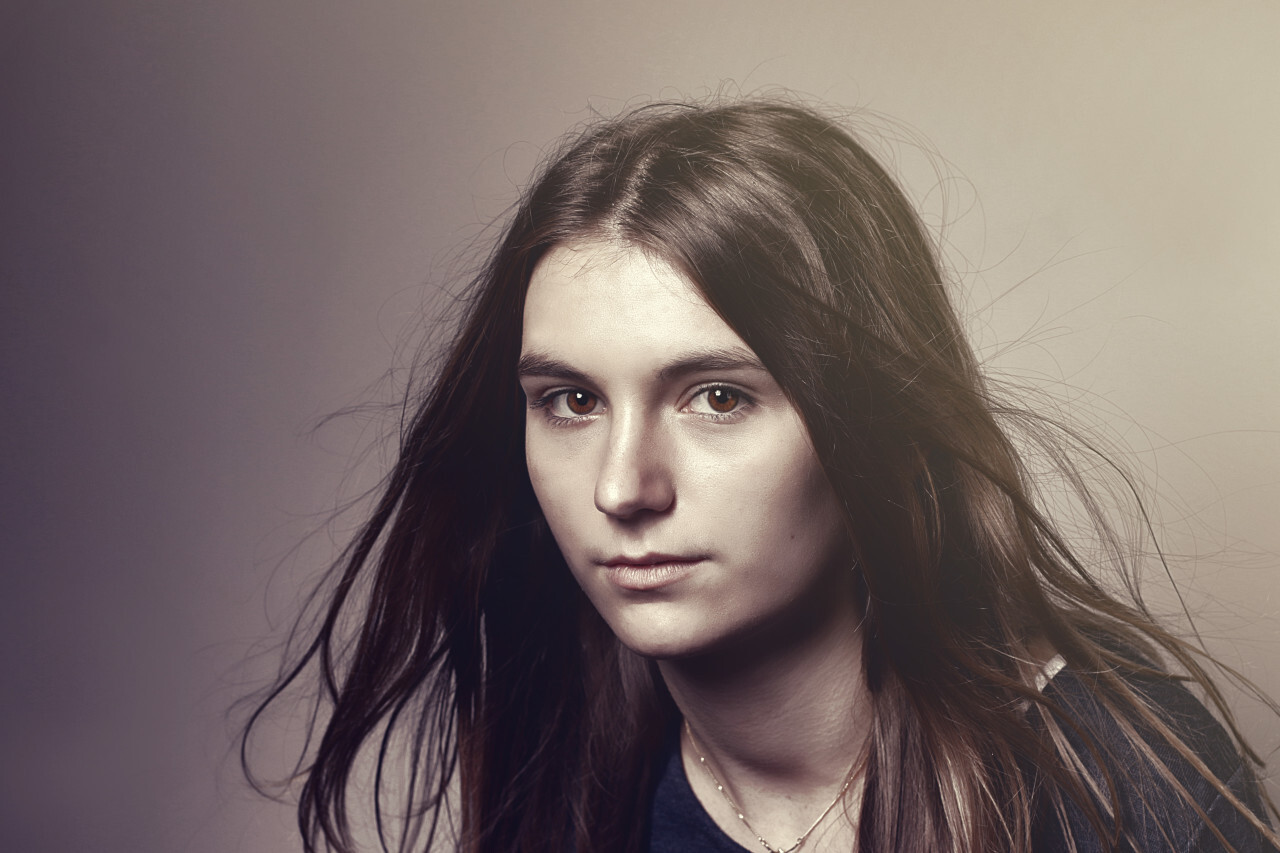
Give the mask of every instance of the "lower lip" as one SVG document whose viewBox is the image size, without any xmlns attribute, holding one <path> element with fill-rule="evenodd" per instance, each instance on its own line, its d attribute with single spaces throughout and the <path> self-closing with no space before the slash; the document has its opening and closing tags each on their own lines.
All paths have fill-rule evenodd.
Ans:
<svg viewBox="0 0 1280 853">
<path fill-rule="evenodd" d="M 606 567 L 610 581 L 617 587 L 631 591 L 648 591 L 660 589 L 676 582 L 685 577 L 700 560 L 635 565 L 610 565 Z"/>
</svg>

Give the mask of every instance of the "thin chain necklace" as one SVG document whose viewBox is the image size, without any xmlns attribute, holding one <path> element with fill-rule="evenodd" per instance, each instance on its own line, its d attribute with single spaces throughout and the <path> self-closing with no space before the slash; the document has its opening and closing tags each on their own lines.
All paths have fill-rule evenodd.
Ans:
<svg viewBox="0 0 1280 853">
<path fill-rule="evenodd" d="M 795 843 L 786 848 L 776 847 L 764 839 L 750 824 L 742 810 L 733 800 L 723 785 L 717 778 L 701 751 L 686 717 L 685 729 L 689 737 L 691 745 L 701 765 L 705 770 L 718 791 L 748 831 L 769 853 L 792 853 L 802 846 L 811 834 L 841 800 L 851 785 L 855 774 L 852 768 L 836 796 L 806 831 L 796 839 Z"/>
</svg>

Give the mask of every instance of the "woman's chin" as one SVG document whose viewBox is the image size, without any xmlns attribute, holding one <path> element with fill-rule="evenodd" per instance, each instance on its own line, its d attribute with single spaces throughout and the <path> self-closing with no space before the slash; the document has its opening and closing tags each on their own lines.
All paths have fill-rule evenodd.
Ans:
<svg viewBox="0 0 1280 853">
<path fill-rule="evenodd" d="M 662 660 L 696 656 L 716 647 L 722 638 L 708 627 L 694 624 L 687 618 L 675 618 L 675 614 L 663 614 L 660 607 L 641 607 L 639 613 L 615 614 L 606 621 L 620 642 L 630 650 L 643 657 L 658 660 Z"/>
<path fill-rule="evenodd" d="M 633 633 L 614 631 L 621 643 L 636 654 L 649 659 L 661 661 L 697 656 L 714 647 L 714 643 L 708 643 L 692 637 L 655 636 L 649 631 Z"/>
</svg>

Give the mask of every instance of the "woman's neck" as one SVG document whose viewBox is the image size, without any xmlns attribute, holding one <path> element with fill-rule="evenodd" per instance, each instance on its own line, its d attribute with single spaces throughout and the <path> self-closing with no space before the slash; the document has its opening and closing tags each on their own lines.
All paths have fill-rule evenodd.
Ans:
<svg viewBox="0 0 1280 853">
<path fill-rule="evenodd" d="M 867 733 L 869 704 L 862 673 L 861 617 L 852 603 L 833 608 L 801 626 L 757 633 L 752 640 L 710 654 L 658 662 L 663 679 L 696 739 L 682 738 L 682 753 L 689 780 L 704 807 L 731 836 L 757 846 L 711 779 L 712 773 L 748 819 L 753 829 L 771 843 L 787 846 L 804 832 L 840 792 L 863 749 Z M 834 816 L 823 820 L 824 825 L 838 820 Z"/>
</svg>

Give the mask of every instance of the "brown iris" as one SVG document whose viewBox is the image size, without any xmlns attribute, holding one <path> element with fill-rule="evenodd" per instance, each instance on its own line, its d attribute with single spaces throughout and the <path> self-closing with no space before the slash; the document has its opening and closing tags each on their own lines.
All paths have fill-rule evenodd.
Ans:
<svg viewBox="0 0 1280 853">
<path fill-rule="evenodd" d="M 597 398 L 593 395 L 589 393 L 581 391 L 571 391 L 566 394 L 566 403 L 570 411 L 577 415 L 585 415 L 590 413 L 595 407 L 597 403 Z"/>
<path fill-rule="evenodd" d="M 740 396 L 734 389 L 723 387 L 718 387 L 708 390 L 707 395 L 707 401 L 711 409 L 719 413 L 729 413 L 737 407 L 740 401 Z"/>
</svg>

